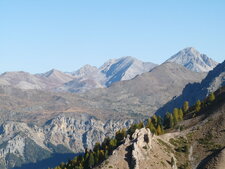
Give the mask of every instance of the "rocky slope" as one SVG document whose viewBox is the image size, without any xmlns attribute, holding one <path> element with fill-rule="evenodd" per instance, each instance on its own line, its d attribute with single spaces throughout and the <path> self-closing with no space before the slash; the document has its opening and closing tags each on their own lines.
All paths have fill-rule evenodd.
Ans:
<svg viewBox="0 0 225 169">
<path fill-rule="evenodd" d="M 84 152 L 84 149 L 87 148 L 91 149 L 96 142 L 102 142 L 106 136 L 112 137 L 113 134 L 118 130 L 124 127 L 128 127 L 134 121 L 130 120 L 124 121 L 123 120 L 113 121 L 114 120 L 102 121 L 97 119 L 93 117 L 79 115 L 79 117 L 73 117 L 58 116 L 50 120 L 45 124 L 41 126 L 19 122 L 8 121 L 1 125 L 0 140 L 0 167 L 1 169 L 17 167 L 25 168 L 30 165 L 34 168 L 32 164 L 36 162 L 36 168 L 45 168 L 53 166 L 59 164 L 60 161 L 55 161 L 53 162 L 46 160 L 51 158 L 55 154 L 60 153 L 62 157 L 67 154 L 75 155 L 77 153 Z M 42 167 L 37 167 L 44 158 L 46 161 Z"/>
<path fill-rule="evenodd" d="M 24 122 L 37 121 L 41 123 L 59 114 L 64 113 L 74 115 L 74 113 L 83 113 L 95 116 L 100 119 L 113 119 L 142 118 L 150 115 L 160 107 L 174 97 L 180 94 L 184 86 L 189 83 L 201 80 L 204 76 L 204 74 L 194 73 L 177 64 L 171 63 L 167 63 L 157 67 L 150 72 L 145 73 L 129 81 L 120 82 L 105 89 L 96 89 L 83 94 L 59 93 L 34 90 L 24 91 L 19 89 L 6 86 L 0 86 L 0 99 L 2 100 L 0 103 L 1 108 L 0 113 L 2 118 L 0 120 L 21 120 Z"/>
<path fill-rule="evenodd" d="M 168 111 L 172 111 L 173 107 L 181 107 L 184 101 L 188 101 L 190 105 L 194 105 L 197 100 L 201 100 L 205 98 L 208 94 L 215 91 L 219 88 L 225 85 L 225 62 L 222 63 L 217 65 L 213 70 L 209 72 L 205 78 L 199 83 L 190 84 L 186 86 L 183 90 L 181 95 L 174 99 L 170 101 L 157 111 L 158 114 L 162 114 Z"/>
<path fill-rule="evenodd" d="M 0 75 L 0 84 L 3 85 L 8 86 L 12 86 L 16 88 L 25 89 L 43 89 L 47 87 L 47 85 L 42 79 L 35 76 L 36 75 L 28 74 L 30 73 L 19 71 L 21 72 L 7 72 Z"/>
<path fill-rule="evenodd" d="M 108 159 L 96 168 L 151 168 L 155 169 L 160 168 L 180 168 L 191 169 L 195 168 L 200 169 L 223 169 L 225 165 L 224 160 L 225 156 L 224 151 L 225 145 L 224 141 L 225 137 L 225 95 L 225 86 L 215 92 L 215 100 L 207 103 L 208 107 L 202 107 L 198 113 L 191 107 L 184 117 L 185 121 L 182 121 L 173 128 L 168 129 L 165 134 L 158 136 L 152 136 L 148 129 L 143 128 L 140 130 L 136 130 L 131 139 L 127 138 L 124 143 L 118 147 Z M 173 158 L 174 162 L 170 159 Z M 182 126 L 182 129 L 178 126 Z"/>
<path fill-rule="evenodd" d="M 199 81 L 205 77 L 205 73 L 199 73 L 193 72 L 176 63 L 165 63 L 156 67 L 149 72 L 143 74 L 134 78 L 134 79 L 127 81 L 122 81 L 114 84 L 108 88 L 104 89 L 93 90 L 86 93 L 80 94 L 84 99 L 88 99 L 92 100 L 92 105 L 98 105 L 98 107 L 103 107 L 107 110 L 113 110 L 121 112 L 125 111 L 134 114 L 138 113 L 147 114 L 151 114 L 167 102 L 175 97 L 180 95 L 185 85 Z"/>
<path fill-rule="evenodd" d="M 176 162 L 176 160 L 173 153 L 168 153 L 164 146 L 163 148 L 162 142 L 169 145 L 173 147 L 172 145 L 159 136 L 154 135 L 154 137 L 152 134 L 149 129 L 148 129 L 143 128 L 139 130 L 137 129 L 133 135 L 131 140 L 128 138 L 126 139 L 124 144 L 118 147 L 108 159 L 107 161 L 102 164 L 98 167 L 95 168 L 98 169 L 106 169 L 111 168 L 118 169 L 116 168 L 125 169 L 143 169 L 147 168 L 156 169 L 177 169 Z M 171 158 L 175 160 L 175 164 L 170 164 Z"/>
<path fill-rule="evenodd" d="M 39 74 L 39 78 L 40 77 L 46 78 L 46 82 L 47 81 L 57 84 L 55 85 L 61 85 L 74 79 L 74 77 L 68 74 L 66 74 L 58 70 L 54 69 L 51 70 L 45 73 L 41 74 Z"/>
<path fill-rule="evenodd" d="M 207 72 L 213 69 L 218 63 L 213 60 L 205 55 L 200 53 L 195 49 L 191 47 L 190 48 L 186 48 L 180 51 L 167 60 L 166 62 L 172 62 L 183 65 L 185 67 L 190 70 L 197 72 Z"/>
<path fill-rule="evenodd" d="M 217 151 L 211 155 L 205 158 L 200 164 L 197 169 L 202 169 L 200 168 L 209 169 L 224 169 L 225 167 L 225 152 L 224 148 L 221 150 Z"/>
</svg>

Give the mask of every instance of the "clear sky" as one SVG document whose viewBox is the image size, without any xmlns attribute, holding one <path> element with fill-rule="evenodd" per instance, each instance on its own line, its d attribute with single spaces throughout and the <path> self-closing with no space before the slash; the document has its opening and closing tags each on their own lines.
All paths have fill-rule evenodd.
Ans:
<svg viewBox="0 0 225 169">
<path fill-rule="evenodd" d="M 89 64 L 99 66 L 109 59 L 124 56 L 132 56 L 145 61 L 150 61 L 159 64 L 183 48 L 191 46 L 219 62 L 222 62 L 225 58 L 225 0 L 116 0 L 0 0 L 0 72 L 21 70 L 33 73 L 49 71 L 47 70 L 54 68 L 64 71 L 72 71 L 77 69 L 85 64 Z"/>
</svg>

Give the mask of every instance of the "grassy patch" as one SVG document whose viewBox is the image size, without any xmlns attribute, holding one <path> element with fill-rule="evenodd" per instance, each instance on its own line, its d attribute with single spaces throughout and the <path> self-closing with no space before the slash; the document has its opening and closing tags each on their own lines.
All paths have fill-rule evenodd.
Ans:
<svg viewBox="0 0 225 169">
<path fill-rule="evenodd" d="M 173 150 L 170 145 L 167 144 L 167 143 L 160 139 L 157 139 L 159 144 L 165 147 L 165 151 L 169 153 L 172 152 L 173 152 Z"/>
</svg>

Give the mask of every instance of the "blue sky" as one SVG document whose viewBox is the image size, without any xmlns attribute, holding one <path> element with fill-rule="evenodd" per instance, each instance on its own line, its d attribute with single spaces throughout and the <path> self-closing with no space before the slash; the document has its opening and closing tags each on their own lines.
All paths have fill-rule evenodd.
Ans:
<svg viewBox="0 0 225 169">
<path fill-rule="evenodd" d="M 144 61 L 150 61 L 159 64 L 183 48 L 191 46 L 219 62 L 223 61 L 225 57 L 225 1 L 221 0 L 163 0 L 67 0 L 0 0 L 0 72 L 21 70 L 33 73 L 44 72 L 52 68 L 59 69 L 63 71 L 73 71 L 85 64 L 89 64 L 99 66 L 109 59 L 124 56 L 133 56 Z"/>
</svg>

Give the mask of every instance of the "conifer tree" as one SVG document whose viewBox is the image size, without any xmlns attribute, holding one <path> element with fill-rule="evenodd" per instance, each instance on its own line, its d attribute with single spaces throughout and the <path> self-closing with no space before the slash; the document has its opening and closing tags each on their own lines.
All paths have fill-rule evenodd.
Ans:
<svg viewBox="0 0 225 169">
<path fill-rule="evenodd" d="M 99 153 L 99 161 L 102 162 L 105 158 L 105 154 L 103 150 L 100 150 Z"/>
<path fill-rule="evenodd" d="M 176 108 L 174 108 L 173 112 L 173 116 L 174 124 L 176 125 L 179 120 L 179 116 L 178 109 Z"/>
<path fill-rule="evenodd" d="M 88 163 L 89 168 L 92 168 L 93 167 L 95 163 L 93 153 L 91 152 L 89 156 Z"/>
<path fill-rule="evenodd" d="M 211 103 L 212 102 L 215 100 L 215 96 L 214 93 L 210 93 L 208 99 Z"/>
<path fill-rule="evenodd" d="M 155 134 L 156 133 L 156 129 L 152 122 L 149 123 L 149 128 L 152 133 Z"/>
<path fill-rule="evenodd" d="M 98 142 L 96 142 L 94 148 L 93 149 L 96 153 L 100 148 L 100 143 Z"/>
<path fill-rule="evenodd" d="M 117 140 L 115 139 L 111 139 L 109 143 L 109 151 L 110 153 L 114 150 L 117 145 Z"/>
<path fill-rule="evenodd" d="M 159 124 L 157 127 L 157 135 L 161 135 L 163 133 L 162 130 L 161 126 Z"/>
<path fill-rule="evenodd" d="M 174 126 L 174 119 L 172 114 L 170 114 L 169 119 L 169 128 L 173 128 Z"/>
<path fill-rule="evenodd" d="M 184 113 L 188 113 L 187 112 L 189 108 L 189 102 L 187 101 L 185 101 L 183 105 L 183 109 Z"/>
<path fill-rule="evenodd" d="M 144 123 L 142 122 L 141 121 L 138 125 L 138 129 L 140 129 L 144 127 Z"/>
<path fill-rule="evenodd" d="M 158 125 L 162 125 L 163 121 L 161 117 L 159 116 L 157 116 L 157 123 Z"/>
<path fill-rule="evenodd" d="M 97 150 L 94 154 L 95 165 L 96 164 L 100 163 L 99 162 L 99 150 Z"/>
<path fill-rule="evenodd" d="M 156 115 L 153 115 L 151 119 L 152 119 L 152 122 L 155 128 L 157 127 L 158 121 L 157 122 L 158 119 Z"/>
<path fill-rule="evenodd" d="M 170 128 L 170 114 L 171 113 L 167 112 L 164 118 L 164 124 L 165 128 Z"/>
<path fill-rule="evenodd" d="M 118 144 L 119 144 L 123 141 L 126 136 L 126 130 L 124 127 L 124 129 L 117 131 L 116 134 L 115 138 L 116 138 Z"/>
<path fill-rule="evenodd" d="M 198 112 L 201 110 L 201 104 L 200 100 L 197 100 L 196 104 L 195 105 L 195 111 Z"/>
<path fill-rule="evenodd" d="M 105 159 L 107 159 L 109 154 L 107 149 L 106 151 L 105 149 L 104 158 Z"/>
<path fill-rule="evenodd" d="M 178 113 L 179 115 L 179 120 L 182 121 L 183 119 L 183 113 L 182 109 L 179 109 Z"/>
</svg>

